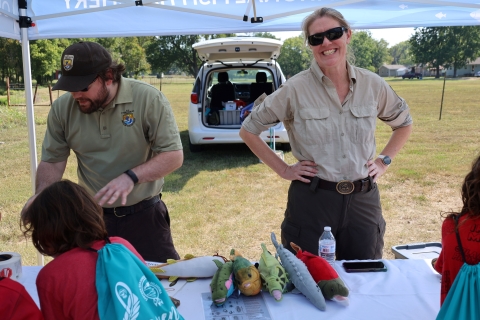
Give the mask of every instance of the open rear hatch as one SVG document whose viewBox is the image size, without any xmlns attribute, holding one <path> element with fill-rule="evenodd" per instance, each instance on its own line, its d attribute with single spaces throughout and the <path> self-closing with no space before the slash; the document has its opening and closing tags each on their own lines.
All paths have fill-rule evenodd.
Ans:
<svg viewBox="0 0 480 320">
<path fill-rule="evenodd" d="M 242 60 L 251 60 L 256 61 L 262 59 L 265 61 L 278 58 L 283 42 L 275 39 L 255 37 L 235 37 L 231 38 L 220 38 L 209 40 L 199 43 L 193 45 L 193 48 L 197 51 L 200 58 L 204 61 L 221 61 L 238 62 Z"/>
</svg>

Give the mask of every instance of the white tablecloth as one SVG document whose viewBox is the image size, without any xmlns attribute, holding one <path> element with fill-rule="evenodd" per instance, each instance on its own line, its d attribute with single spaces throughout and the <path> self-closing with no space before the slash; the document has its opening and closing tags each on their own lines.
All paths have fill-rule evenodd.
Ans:
<svg viewBox="0 0 480 320">
<path fill-rule="evenodd" d="M 37 304 L 39 306 L 40 306 L 39 302 L 38 295 L 36 288 L 36 279 L 39 272 L 42 267 L 40 266 L 22 266 L 22 275 L 19 279 L 18 282 L 20 282 L 26 289 L 30 295 Z"/>
<path fill-rule="evenodd" d="M 411 259 L 384 260 L 388 270 L 387 272 L 346 273 L 341 266 L 342 261 L 336 261 L 335 268 L 350 290 L 349 306 L 345 307 L 331 301 L 327 301 L 327 311 L 321 311 L 315 308 L 304 296 L 290 293 L 285 294 L 282 301 L 277 302 L 267 293 L 262 293 L 272 319 L 283 319 L 294 320 L 317 319 L 366 320 L 385 319 L 394 320 L 419 319 L 424 320 L 435 319 L 440 307 L 440 275 L 433 270 L 428 261 Z M 168 282 L 161 280 L 170 295 L 180 300 L 181 304 L 178 310 L 186 320 L 199 320 L 204 319 L 201 294 L 209 291 L 210 278 L 191 282 L 180 280 L 174 287 L 169 287 Z M 23 267 L 23 275 L 20 281 L 38 304 L 38 298 L 35 286 L 35 279 L 41 267 Z"/>
</svg>

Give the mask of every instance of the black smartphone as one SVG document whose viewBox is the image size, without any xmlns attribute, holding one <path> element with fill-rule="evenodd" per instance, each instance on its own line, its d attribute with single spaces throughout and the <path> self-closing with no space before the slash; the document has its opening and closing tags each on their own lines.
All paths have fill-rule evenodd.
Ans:
<svg viewBox="0 0 480 320">
<path fill-rule="evenodd" d="M 343 262 L 343 266 L 346 272 L 350 273 L 357 272 L 384 272 L 388 270 L 382 261 L 359 261 L 357 262 Z"/>
</svg>

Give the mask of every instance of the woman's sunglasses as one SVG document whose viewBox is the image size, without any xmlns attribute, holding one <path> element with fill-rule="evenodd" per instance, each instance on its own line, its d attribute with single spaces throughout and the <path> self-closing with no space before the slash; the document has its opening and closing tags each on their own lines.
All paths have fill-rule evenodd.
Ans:
<svg viewBox="0 0 480 320">
<path fill-rule="evenodd" d="M 342 37 L 347 28 L 343 27 L 337 27 L 328 30 L 324 32 L 314 34 L 309 36 L 308 39 L 308 43 L 312 46 L 317 46 L 322 44 L 324 40 L 325 36 L 329 41 L 333 41 L 338 39 Z"/>
</svg>

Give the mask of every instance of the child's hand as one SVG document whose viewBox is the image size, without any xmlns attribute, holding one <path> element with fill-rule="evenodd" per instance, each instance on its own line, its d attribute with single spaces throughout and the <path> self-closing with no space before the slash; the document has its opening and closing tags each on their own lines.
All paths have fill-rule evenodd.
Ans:
<svg viewBox="0 0 480 320">
<path fill-rule="evenodd" d="M 435 269 L 435 263 L 437 262 L 438 258 L 433 258 L 431 262 L 432 267 Z"/>
</svg>

